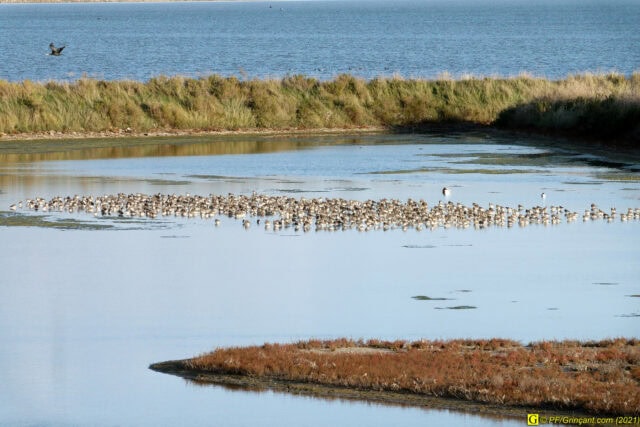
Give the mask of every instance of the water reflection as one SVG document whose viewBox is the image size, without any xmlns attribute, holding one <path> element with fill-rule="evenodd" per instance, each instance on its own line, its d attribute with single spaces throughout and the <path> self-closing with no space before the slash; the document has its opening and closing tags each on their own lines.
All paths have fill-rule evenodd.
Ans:
<svg viewBox="0 0 640 427">
<path fill-rule="evenodd" d="M 493 408 L 489 408 L 470 402 L 460 402 L 449 399 L 442 399 L 425 397 L 419 410 L 424 410 L 426 415 L 430 413 L 438 415 L 439 411 L 443 415 L 452 410 L 461 414 L 468 413 L 477 418 L 479 423 L 485 424 L 481 421 L 486 421 L 490 426 L 498 422 L 502 425 L 508 421 L 522 422 L 523 415 L 500 414 Z M 375 397 L 371 397 L 367 400 L 363 397 L 358 397 L 359 391 L 339 390 L 345 394 L 352 394 L 352 396 L 333 396 L 331 390 L 323 390 L 321 386 L 314 391 L 312 386 L 305 390 L 296 390 L 295 395 L 303 398 L 307 397 L 324 402 L 333 402 L 353 404 L 358 403 L 370 407 L 415 409 L 416 405 L 401 403 L 403 397 L 398 397 L 398 402 L 384 402 L 376 401 Z M 274 388 L 267 385 L 239 385 L 227 383 L 213 384 L 209 381 L 194 379 L 184 379 L 186 384 L 200 388 L 219 388 L 234 393 L 249 393 L 290 396 L 292 394 L 279 388 Z"/>
<path fill-rule="evenodd" d="M 220 134 L 185 136 L 161 136 L 81 139 L 82 138 L 23 141 L 0 141 L 0 163 L 20 163 L 46 161 L 132 158 L 137 157 L 165 157 L 254 154 L 273 153 L 296 150 L 302 150 L 323 145 L 337 146 L 342 145 L 373 144 L 389 144 L 410 143 L 415 141 L 414 137 L 406 135 L 391 136 L 378 133 L 361 132 L 353 135 L 314 134 L 294 136 L 289 135 L 267 134 L 244 135 Z"/>
<path fill-rule="evenodd" d="M 6 163 L 100 159 L 111 159 L 141 157 L 164 157 L 270 153 L 289 150 L 301 149 L 318 143 L 313 140 L 280 139 L 258 136 L 248 140 L 244 137 L 224 136 L 192 137 L 185 136 L 181 137 L 153 137 L 143 138 L 47 140 L 4 142 L 0 143 L 0 162 Z"/>
</svg>

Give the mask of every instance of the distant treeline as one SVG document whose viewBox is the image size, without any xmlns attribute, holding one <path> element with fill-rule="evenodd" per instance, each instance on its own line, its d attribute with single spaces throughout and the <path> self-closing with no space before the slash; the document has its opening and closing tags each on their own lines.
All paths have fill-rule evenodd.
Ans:
<svg viewBox="0 0 640 427">
<path fill-rule="evenodd" d="M 231 130 L 342 129 L 372 127 L 395 129 L 427 128 L 433 125 L 466 124 L 567 134 L 630 143 L 640 141 L 640 72 L 628 77 L 620 74 L 578 75 L 561 80 L 551 80 L 526 76 L 510 78 L 479 78 L 424 80 L 393 77 L 367 80 L 343 74 L 328 82 L 299 75 L 286 77 L 279 80 L 243 80 L 215 75 L 197 78 L 159 76 L 146 82 L 82 79 L 72 82 L 9 82 L 0 80 L 0 133 L 11 134 L 49 132 L 96 132 L 126 129 L 136 133 L 171 130 L 195 130 L 202 131 Z"/>
</svg>

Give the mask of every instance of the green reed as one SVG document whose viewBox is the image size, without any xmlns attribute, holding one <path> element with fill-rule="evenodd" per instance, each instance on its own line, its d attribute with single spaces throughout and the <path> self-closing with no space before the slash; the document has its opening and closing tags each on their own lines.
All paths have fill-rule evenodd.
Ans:
<svg viewBox="0 0 640 427">
<path fill-rule="evenodd" d="M 561 80 L 551 80 L 524 75 L 511 78 L 450 78 L 446 75 L 436 80 L 409 79 L 389 77 L 366 80 L 343 74 L 327 82 L 295 74 L 281 79 L 247 80 L 215 75 L 197 78 L 159 76 L 145 83 L 133 81 L 104 81 L 85 78 L 72 82 L 9 82 L 0 80 L 0 133 L 10 134 L 48 132 L 98 132 L 131 128 L 135 133 L 168 130 L 232 130 L 343 129 L 367 127 L 408 128 L 440 124 L 496 125 L 519 129 L 574 131 L 588 135 L 595 133 L 602 138 L 638 137 L 640 133 L 640 72 L 628 77 L 618 74 L 589 74 L 570 76 Z"/>
</svg>

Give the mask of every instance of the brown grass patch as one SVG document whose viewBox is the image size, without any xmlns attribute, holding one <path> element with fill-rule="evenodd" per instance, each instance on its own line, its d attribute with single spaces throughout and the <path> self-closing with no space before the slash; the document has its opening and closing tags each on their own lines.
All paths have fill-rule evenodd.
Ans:
<svg viewBox="0 0 640 427">
<path fill-rule="evenodd" d="M 188 370 L 195 372 L 247 376 L 261 379 L 290 381 L 370 391 L 403 393 L 452 398 L 497 405 L 530 407 L 597 414 L 640 415 L 640 340 L 621 338 L 596 342 L 550 341 L 522 345 L 510 340 L 393 341 L 340 339 L 330 341 L 312 340 L 289 344 L 275 344 L 238 348 L 221 348 L 207 354 L 180 362 Z"/>
</svg>

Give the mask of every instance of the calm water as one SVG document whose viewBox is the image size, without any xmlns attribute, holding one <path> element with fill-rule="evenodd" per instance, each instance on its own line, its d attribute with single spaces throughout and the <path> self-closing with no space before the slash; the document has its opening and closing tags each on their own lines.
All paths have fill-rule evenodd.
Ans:
<svg viewBox="0 0 640 427">
<path fill-rule="evenodd" d="M 437 204 L 443 184 L 453 188 L 452 200 L 464 203 L 540 204 L 539 192 L 547 192 L 547 203 L 581 211 L 594 202 L 605 208 L 640 207 L 640 164 L 632 162 L 612 163 L 595 156 L 548 149 L 543 143 L 477 134 L 456 136 L 378 135 L 321 137 L 250 137 L 149 141 L 145 146 L 109 150 L 103 147 L 58 153 L 35 147 L 40 153 L 20 156 L 10 143 L 0 149 L 0 279 L 0 372 L 0 425 L 65 425 L 167 425 L 295 426 L 356 425 L 523 425 L 524 420 L 500 420 L 450 412 L 323 400 L 279 394 L 234 391 L 218 387 L 200 387 L 146 369 L 151 362 L 192 356 L 219 346 L 338 337 L 422 338 L 503 337 L 527 342 L 544 339 L 596 339 L 615 336 L 639 336 L 640 305 L 640 268 L 638 253 L 640 222 L 592 222 L 508 229 L 368 232 L 272 232 L 256 226 L 244 231 L 240 222 L 224 217 L 220 228 L 206 220 L 160 219 L 139 221 L 95 218 L 82 214 L 37 214 L 20 211 L 22 221 L 37 220 L 38 227 L 7 226 L 8 205 L 26 197 L 129 192 L 192 194 L 260 193 L 312 197 L 424 199 Z M 417 301 L 415 295 L 453 298 L 449 301 Z M 446 310 L 456 305 L 471 305 L 477 309 Z"/>
<path fill-rule="evenodd" d="M 640 68 L 640 2 L 633 0 L 513 0 L 453 1 L 437 0 L 381 1 L 311 1 L 230 3 L 86 4 L 0 4 L 0 51 L 4 52 L 0 67 L 0 79 L 15 81 L 24 80 L 77 79 L 84 75 L 104 79 L 125 79 L 146 80 L 159 74 L 196 76 L 214 73 L 250 77 L 278 77 L 298 73 L 329 79 L 340 73 L 349 73 L 368 78 L 398 73 L 403 76 L 433 78 L 446 71 L 458 76 L 468 73 L 476 75 L 516 75 L 524 71 L 557 79 L 576 72 L 617 71 L 628 74 Z M 61 57 L 47 56 L 49 42 L 68 45 Z"/>
<path fill-rule="evenodd" d="M 640 175 L 638 162 L 610 163 L 591 155 L 552 150 L 541 143 L 481 135 L 418 136 L 370 135 L 341 137 L 161 139 L 133 147 L 105 147 L 94 141 L 84 149 L 55 150 L 35 142 L 29 155 L 14 144 L 2 143 L 0 154 L 0 426 L 159 426 L 492 425 L 522 426 L 525 420 L 500 420 L 457 413 L 201 387 L 146 369 L 150 362 L 191 356 L 219 346 L 333 337 L 423 338 L 504 337 L 523 341 L 570 338 L 587 339 L 638 335 L 640 290 L 639 223 L 580 223 L 510 229 L 324 233 L 267 232 L 256 225 L 246 232 L 239 223 L 225 218 L 217 229 L 210 221 L 173 219 L 126 221 L 78 215 L 44 215 L 22 212 L 17 218 L 6 212 L 10 203 L 36 196 L 125 193 L 259 193 L 311 197 L 424 199 L 437 204 L 444 184 L 452 188 L 454 202 L 538 205 L 543 190 L 549 203 L 581 211 L 593 202 L 620 210 L 640 206 Z M 401 1 L 0 5 L 0 80 L 74 80 L 81 77 L 146 80 L 159 74 L 196 76 L 214 73 L 244 77 L 277 77 L 300 73 L 325 79 L 344 72 L 366 77 L 393 75 L 434 78 L 439 74 L 514 75 L 524 71 L 557 79 L 574 72 L 615 70 L 629 74 L 640 65 L 639 1 Z M 61 57 L 47 56 L 49 42 L 68 45 Z M 450 298 L 454 301 L 416 301 L 414 295 Z M 478 307 L 470 310 L 447 310 L 446 303 Z"/>
</svg>

